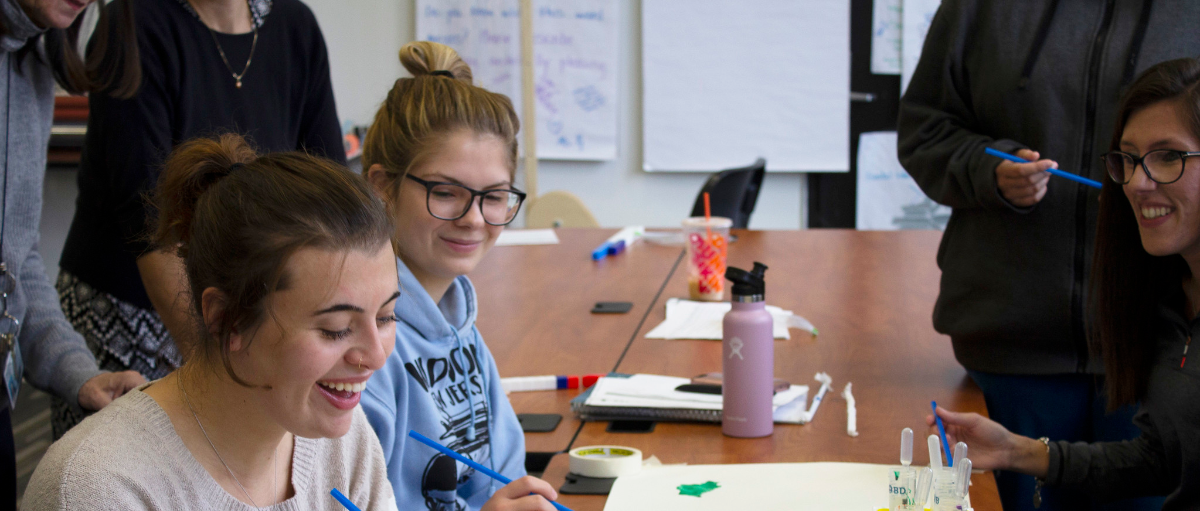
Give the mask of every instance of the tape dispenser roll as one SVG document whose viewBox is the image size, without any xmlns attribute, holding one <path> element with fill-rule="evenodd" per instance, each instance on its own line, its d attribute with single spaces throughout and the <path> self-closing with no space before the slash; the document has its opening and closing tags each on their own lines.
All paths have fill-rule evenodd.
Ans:
<svg viewBox="0 0 1200 511">
<path fill-rule="evenodd" d="M 570 458 L 569 462 L 570 472 L 582 476 L 596 478 L 614 478 L 639 472 L 642 467 L 642 452 L 635 448 L 619 446 L 602 445 L 600 446 L 587 446 L 574 449 L 569 452 Z"/>
</svg>

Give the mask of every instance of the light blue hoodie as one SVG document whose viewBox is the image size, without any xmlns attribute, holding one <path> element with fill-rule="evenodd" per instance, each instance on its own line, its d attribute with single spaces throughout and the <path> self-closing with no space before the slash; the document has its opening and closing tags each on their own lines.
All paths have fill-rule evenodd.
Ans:
<svg viewBox="0 0 1200 511">
<path fill-rule="evenodd" d="M 502 387 L 495 361 L 475 326 L 477 304 L 473 286 L 466 276 L 456 278 L 440 302 L 436 304 L 402 261 L 397 260 L 401 296 L 396 303 L 397 324 L 395 349 L 382 368 L 371 377 L 360 402 L 382 445 L 390 481 L 394 489 L 399 510 L 412 511 L 420 510 L 453 511 L 477 510 L 503 485 L 486 476 L 407 437 L 410 428 L 512 479 L 526 476 L 524 434 Z"/>
</svg>

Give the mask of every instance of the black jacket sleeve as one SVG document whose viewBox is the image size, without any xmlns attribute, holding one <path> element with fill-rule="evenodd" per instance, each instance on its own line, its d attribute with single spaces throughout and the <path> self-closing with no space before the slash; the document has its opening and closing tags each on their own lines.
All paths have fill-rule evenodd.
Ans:
<svg viewBox="0 0 1200 511">
<path fill-rule="evenodd" d="M 963 54 L 972 24 L 973 6 L 971 1 L 945 0 L 933 20 L 924 44 L 919 63 L 900 103 L 898 123 L 898 154 L 900 162 L 922 190 L 936 202 L 955 208 L 1001 208 L 1024 212 L 1029 208 L 1016 208 L 1003 199 L 997 188 L 995 170 L 1000 160 L 984 154 L 985 146 L 1012 153 L 1025 146 L 1011 140 L 996 140 L 977 131 L 978 123 L 971 103 L 970 84 L 964 68 Z"/>
<path fill-rule="evenodd" d="M 1049 469 L 1046 481 L 1047 485 L 1081 488 L 1103 500 L 1112 500 L 1170 493 L 1180 482 L 1169 473 L 1168 462 L 1160 437 L 1149 416 L 1143 409 L 1134 416 L 1134 422 L 1141 430 L 1141 435 L 1136 439 L 1118 442 L 1090 443 L 1071 443 L 1063 441 L 1051 443 Z"/>
</svg>

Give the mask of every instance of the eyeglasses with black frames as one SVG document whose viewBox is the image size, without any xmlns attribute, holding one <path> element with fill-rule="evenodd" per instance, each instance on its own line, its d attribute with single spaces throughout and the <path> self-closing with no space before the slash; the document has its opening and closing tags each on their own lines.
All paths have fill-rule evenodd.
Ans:
<svg viewBox="0 0 1200 511">
<path fill-rule="evenodd" d="M 474 202 L 476 197 L 480 197 L 479 206 L 483 219 L 488 225 L 503 226 L 512 222 L 526 197 L 526 193 L 513 189 L 476 190 L 456 183 L 428 181 L 406 173 L 406 177 L 424 186 L 427 191 L 427 211 L 436 218 L 451 221 L 459 219 L 466 215 Z"/>
<path fill-rule="evenodd" d="M 1140 157 L 1121 151 L 1112 151 L 1105 154 L 1101 157 L 1111 179 L 1115 182 L 1123 185 L 1129 183 L 1134 175 L 1140 165 L 1149 179 L 1160 184 L 1170 184 L 1180 179 L 1186 166 L 1186 162 L 1189 157 L 1200 156 L 1200 152 L 1191 152 L 1168 149 L 1161 149 L 1148 152 Z"/>
</svg>

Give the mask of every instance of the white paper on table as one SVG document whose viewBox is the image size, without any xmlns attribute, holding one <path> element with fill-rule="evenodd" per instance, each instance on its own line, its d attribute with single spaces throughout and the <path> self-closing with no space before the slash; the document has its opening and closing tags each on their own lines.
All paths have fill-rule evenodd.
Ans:
<svg viewBox="0 0 1200 511">
<path fill-rule="evenodd" d="M 902 69 L 901 60 L 902 36 L 902 9 L 901 0 L 874 0 L 872 31 L 871 60 L 871 72 L 875 74 L 899 75 Z"/>
<path fill-rule="evenodd" d="M 636 474 L 619 477 L 615 482 L 604 509 L 608 511 L 642 511 L 670 509 L 685 509 L 697 511 L 740 509 L 753 509 L 757 511 L 783 511 L 874 510 L 888 507 L 887 478 L 893 466 L 855 463 L 773 463 L 769 464 L 746 464 L 667 466 L 643 470 Z M 703 484 L 709 481 L 717 483 L 719 487 L 698 497 L 680 495 L 678 486 Z"/>
<path fill-rule="evenodd" d="M 560 243 L 558 237 L 553 229 L 504 229 L 498 237 L 495 246 L 545 245 L 551 245 Z"/>
<path fill-rule="evenodd" d="M 944 230 L 952 209 L 930 200 L 900 164 L 897 155 L 897 132 L 891 131 L 862 133 L 859 140 L 858 155 L 856 226 L 857 230 L 878 230 L 921 229 Z"/>
<path fill-rule="evenodd" d="M 806 401 L 797 400 L 780 407 L 775 410 L 774 416 L 775 422 L 782 423 L 807 424 L 812 421 L 824 397 L 832 386 L 832 378 L 827 374 L 822 372 L 816 374 L 814 378 L 821 384 L 811 404 L 805 409 Z"/>
<path fill-rule="evenodd" d="M 678 377 L 644 374 L 636 374 L 627 378 L 621 377 L 603 377 L 599 379 L 585 402 L 587 406 L 626 407 L 640 407 L 677 409 L 722 410 L 722 396 L 717 394 L 708 394 L 677 391 L 676 387 L 690 383 L 691 379 Z M 806 403 L 808 386 L 804 385 L 793 385 L 786 391 L 776 393 L 773 398 L 773 408 L 777 409 L 792 402 Z"/>
<path fill-rule="evenodd" d="M 684 339 L 721 340 L 723 336 L 723 317 L 731 308 L 730 302 L 703 302 L 672 298 L 666 302 L 666 319 L 645 335 L 649 339 Z M 795 314 L 791 311 L 785 310 L 778 307 L 767 305 L 766 310 L 771 313 L 774 319 L 773 336 L 777 339 L 791 339 L 788 331 L 789 319 Z"/>
<path fill-rule="evenodd" d="M 924 41 L 935 14 L 940 6 L 941 0 L 903 0 L 902 13 L 902 53 L 901 92 L 902 96 L 912 77 L 920 57 Z"/>
</svg>

